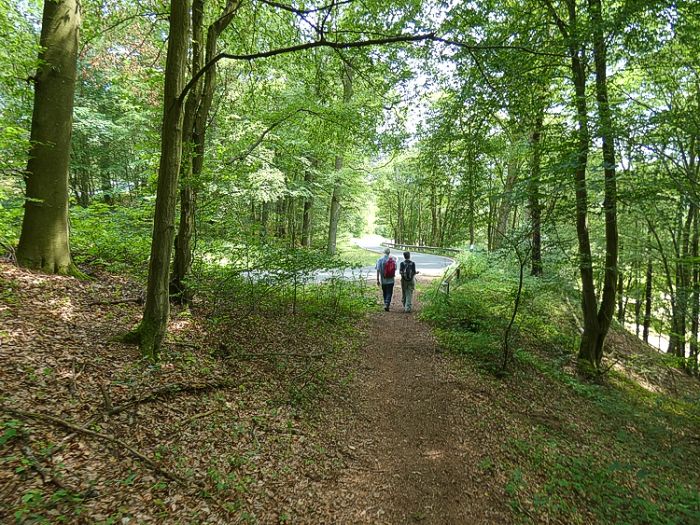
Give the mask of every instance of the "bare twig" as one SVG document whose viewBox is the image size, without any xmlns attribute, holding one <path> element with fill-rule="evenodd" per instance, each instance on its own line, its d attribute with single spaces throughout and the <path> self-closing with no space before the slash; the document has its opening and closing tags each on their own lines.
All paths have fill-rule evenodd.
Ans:
<svg viewBox="0 0 700 525">
<path fill-rule="evenodd" d="M 193 416 L 189 418 L 178 424 L 178 427 L 183 427 L 198 419 L 206 417 L 211 415 L 219 411 L 219 407 L 205 412 L 196 414 Z"/>
<path fill-rule="evenodd" d="M 104 407 L 107 412 L 111 412 L 113 410 L 113 406 L 109 392 L 105 384 L 101 383 L 100 382 L 99 387 L 100 391 L 103 398 Z"/>
<path fill-rule="evenodd" d="M 91 488 L 84 492 L 82 492 L 75 488 L 63 482 L 57 474 L 53 470 L 45 468 L 34 454 L 31 446 L 27 444 L 23 444 L 21 448 L 23 453 L 28 460 L 31 467 L 34 470 L 38 473 L 44 483 L 51 482 L 59 488 L 69 493 L 85 498 L 96 495 L 95 491 Z"/>
<path fill-rule="evenodd" d="M 327 356 L 328 353 L 301 354 L 297 353 L 276 352 L 274 353 L 263 353 L 259 354 L 247 353 L 236 353 L 231 356 L 231 359 L 246 359 L 250 360 L 259 359 L 271 359 L 279 357 L 284 357 L 304 359 L 319 359 Z"/>
<path fill-rule="evenodd" d="M 180 346 L 190 348 L 199 349 L 202 347 L 201 346 L 195 343 L 191 343 L 183 341 L 182 341 L 167 340 L 163 342 L 167 345 Z"/>
<path fill-rule="evenodd" d="M 233 386 L 233 383 L 226 381 L 225 382 L 196 384 L 183 384 L 179 383 L 165 386 L 152 391 L 143 396 L 137 398 L 133 398 L 125 403 L 114 407 L 106 413 L 108 415 L 114 415 L 122 412 L 136 405 L 150 402 L 162 397 L 179 393 L 196 392 L 204 392 Z"/>
<path fill-rule="evenodd" d="M 106 301 L 94 301 L 87 303 L 88 306 L 101 305 L 115 305 L 129 303 L 133 303 L 141 305 L 144 301 L 143 297 L 137 297 L 135 298 L 128 298 Z"/>
</svg>

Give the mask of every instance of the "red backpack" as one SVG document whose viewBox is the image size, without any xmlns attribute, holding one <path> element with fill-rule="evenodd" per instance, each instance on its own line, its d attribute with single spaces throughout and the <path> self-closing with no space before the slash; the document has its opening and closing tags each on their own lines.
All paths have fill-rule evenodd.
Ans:
<svg viewBox="0 0 700 525">
<path fill-rule="evenodd" d="M 388 260 L 385 263 L 383 269 L 383 278 L 394 278 L 396 271 L 396 262 L 394 258 L 388 256 Z"/>
</svg>

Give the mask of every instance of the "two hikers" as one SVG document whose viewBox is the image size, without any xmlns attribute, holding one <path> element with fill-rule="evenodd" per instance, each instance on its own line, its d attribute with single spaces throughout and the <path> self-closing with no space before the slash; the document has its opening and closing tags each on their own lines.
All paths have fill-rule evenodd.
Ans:
<svg viewBox="0 0 700 525">
<path fill-rule="evenodd" d="M 396 260 L 390 254 L 390 248 L 384 249 L 384 256 L 379 259 L 376 264 L 377 278 L 377 285 L 382 287 L 384 306 L 384 310 L 389 311 L 391 301 L 395 282 L 396 266 Z M 409 313 L 412 309 L 412 296 L 415 289 L 415 274 L 417 273 L 415 263 L 410 260 L 410 252 L 406 251 L 404 254 L 404 261 L 401 262 L 399 272 L 401 276 L 402 298 L 402 303 L 405 311 Z"/>
</svg>

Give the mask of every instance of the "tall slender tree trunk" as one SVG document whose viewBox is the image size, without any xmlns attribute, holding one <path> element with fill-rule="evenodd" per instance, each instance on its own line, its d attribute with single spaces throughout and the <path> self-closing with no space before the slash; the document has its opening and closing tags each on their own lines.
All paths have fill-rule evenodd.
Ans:
<svg viewBox="0 0 700 525">
<path fill-rule="evenodd" d="M 270 208 L 270 204 L 267 202 L 263 202 L 261 205 L 262 209 L 261 214 L 261 232 L 263 236 L 267 235 L 268 231 L 268 227 Z"/>
<path fill-rule="evenodd" d="M 203 173 L 207 123 L 216 86 L 217 67 L 215 63 L 205 73 L 203 82 L 198 82 L 191 90 L 187 99 L 183 121 L 183 142 L 186 154 L 183 164 L 183 176 L 180 193 L 180 219 L 176 238 L 173 274 L 170 285 L 171 293 L 185 301 L 189 299 L 189 293 L 185 286 L 184 280 L 191 270 L 192 262 L 192 240 L 196 225 L 196 182 Z M 204 65 L 212 60 L 217 52 L 218 38 L 231 22 L 240 4 L 240 0 L 228 0 L 220 16 L 208 27 L 204 56 L 202 52 L 203 44 L 204 0 L 194 0 L 192 8 L 192 75 L 196 74 Z"/>
<path fill-rule="evenodd" d="M 184 281 L 191 268 L 192 260 L 191 239 L 195 226 L 195 194 L 192 183 L 193 175 L 194 145 L 193 140 L 196 112 L 201 100 L 202 87 L 198 82 L 190 91 L 185 105 L 183 119 L 183 135 L 182 139 L 183 157 L 181 164 L 180 197 L 180 217 L 177 234 L 175 238 L 173 271 L 169 286 L 171 297 L 186 304 L 189 300 Z M 203 36 L 204 0 L 193 0 L 192 7 L 192 19 L 191 42 L 192 55 L 191 68 L 193 74 L 200 70 L 203 64 L 202 48 Z"/>
<path fill-rule="evenodd" d="M 505 184 L 500 199 L 498 210 L 497 222 L 495 226 L 495 230 L 492 242 L 493 249 L 496 250 L 501 247 L 508 230 L 508 223 L 513 203 L 512 193 L 518 177 L 518 164 L 515 152 L 511 152 L 507 165 L 507 175 Z"/>
<path fill-rule="evenodd" d="M 590 140 L 586 102 L 586 76 L 582 48 L 578 42 L 576 3 L 568 0 L 569 24 L 562 29 L 563 33 L 569 37 L 576 102 L 578 129 L 578 160 L 575 172 L 576 192 L 577 233 L 579 244 L 580 270 L 582 285 L 582 308 L 584 320 L 584 329 L 578 356 L 599 369 L 603 354 L 603 345 L 612 320 L 615 307 L 618 247 L 617 218 L 617 199 L 614 150 L 611 118 L 607 92 L 606 61 L 606 50 L 603 32 L 603 22 L 600 0 L 588 0 L 593 28 L 593 44 L 596 84 L 596 97 L 600 126 L 599 134 L 602 140 L 604 179 L 605 246 L 606 252 L 601 303 L 598 308 L 593 272 L 590 241 L 587 224 L 587 206 L 586 167 Z"/>
<path fill-rule="evenodd" d="M 31 128 L 29 160 L 25 177 L 26 193 L 21 234 L 16 254 L 18 263 L 22 266 L 50 273 L 74 274 L 78 272 L 72 262 L 69 244 L 68 210 L 69 196 L 68 188 L 70 149 L 72 122 L 81 18 L 81 9 L 79 0 L 48 0 L 44 3 L 40 43 L 41 47 L 40 64 L 35 79 L 34 103 Z"/>
<path fill-rule="evenodd" d="M 474 246 L 475 240 L 476 203 L 475 173 L 475 162 L 472 160 L 469 167 L 469 201 L 468 205 L 469 221 L 469 239 L 470 247 Z"/>
<path fill-rule="evenodd" d="M 700 328 L 700 264 L 698 263 L 700 239 L 700 229 L 698 224 L 699 216 L 698 210 L 696 207 L 693 223 L 693 232 L 691 245 L 692 267 L 692 282 L 691 311 L 691 324 L 690 345 L 688 363 L 688 371 L 697 376 L 699 366 L 698 359 L 699 355 L 698 340 Z"/>
<path fill-rule="evenodd" d="M 528 196 L 532 235 L 531 266 L 531 275 L 536 276 L 541 276 L 543 272 L 541 250 L 541 215 L 540 192 L 541 154 L 541 139 L 544 117 L 544 110 L 541 109 L 535 118 L 534 128 L 531 137 L 532 160 L 530 177 L 528 183 Z"/>
<path fill-rule="evenodd" d="M 312 220 L 313 198 L 312 190 L 311 186 L 313 182 L 313 171 L 316 167 L 316 159 L 311 159 L 310 167 L 304 172 L 304 182 L 308 195 L 304 197 L 303 206 L 302 219 L 301 240 L 302 246 L 306 248 L 310 248 L 312 243 Z"/>
<path fill-rule="evenodd" d="M 330 206 L 330 211 L 328 237 L 326 250 L 329 255 L 335 255 L 336 251 L 337 237 L 337 233 L 340 216 L 341 206 L 342 182 L 340 172 L 343 169 L 344 163 L 343 153 L 339 153 L 335 159 L 335 163 L 336 179 L 333 187 Z M 341 78 L 343 89 L 343 96 L 342 100 L 345 105 L 349 104 L 353 94 L 353 71 L 349 65 L 345 63 L 341 73 Z M 344 148 L 343 144 L 338 144 L 339 150 Z"/>
<path fill-rule="evenodd" d="M 619 271 L 617 282 L 617 320 L 620 324 L 624 325 L 625 317 L 624 288 L 624 280 L 623 273 Z"/>
<path fill-rule="evenodd" d="M 169 277 L 174 235 L 174 223 L 182 147 L 182 130 L 183 110 L 180 95 L 183 89 L 188 48 L 190 21 L 190 0 L 173 0 L 171 4 L 170 23 L 166 64 L 163 106 L 163 118 L 161 134 L 161 150 L 156 199 L 153 235 L 151 249 L 145 307 L 142 321 L 135 331 L 126 339 L 137 339 L 143 356 L 156 360 L 167 329 L 169 315 Z"/>
<path fill-rule="evenodd" d="M 333 187 L 329 212 L 329 226 L 326 251 L 328 255 L 335 255 L 337 248 L 337 233 L 340 216 L 341 202 L 341 185 L 340 181 L 336 181 Z M 342 168 L 343 164 L 343 160 L 341 156 L 337 156 L 335 160 L 335 169 L 338 173 Z"/>
<path fill-rule="evenodd" d="M 577 37 L 577 16 L 575 3 L 567 1 L 569 16 L 568 29 L 562 29 L 562 33 L 569 41 L 572 77 L 574 89 L 577 129 L 577 146 L 576 165 L 574 169 L 576 225 L 579 253 L 579 267 L 582 289 L 583 332 L 578 357 L 586 359 L 595 366 L 598 362 L 598 354 L 597 347 L 600 330 L 597 313 L 597 301 L 592 263 L 591 247 L 587 221 L 588 201 L 586 174 L 590 139 L 586 93 L 586 78 L 584 53 Z M 562 22 L 558 20 L 561 29 Z"/>
<path fill-rule="evenodd" d="M 602 298 L 598 314 L 598 332 L 594 355 L 583 351 L 581 356 L 599 366 L 603 355 L 603 345 L 613 318 L 615 307 L 619 244 L 617 220 L 617 187 L 613 127 L 607 88 L 607 51 L 603 31 L 604 25 L 601 0 L 589 0 L 593 30 L 593 45 L 596 85 L 596 97 L 599 119 L 599 134 L 602 140 L 602 148 L 604 179 L 604 199 L 603 204 L 605 220 L 605 263 Z"/>
<path fill-rule="evenodd" d="M 430 244 L 433 246 L 437 245 L 438 241 L 438 233 L 439 229 L 438 218 L 438 208 L 437 200 L 435 183 L 433 181 L 431 184 L 430 201 L 431 223 Z"/>
<path fill-rule="evenodd" d="M 696 205 L 691 202 L 682 228 L 678 256 L 678 261 L 676 265 L 676 292 L 672 312 L 672 328 L 669 340 L 668 352 L 680 358 L 685 359 L 687 323 L 687 314 L 690 295 L 691 271 L 690 253 L 691 227 L 696 211 Z"/>
<path fill-rule="evenodd" d="M 643 323 L 643 329 L 642 338 L 645 343 L 649 343 L 649 335 L 653 302 L 653 264 L 650 256 L 647 262 L 645 281 L 645 309 Z"/>
</svg>

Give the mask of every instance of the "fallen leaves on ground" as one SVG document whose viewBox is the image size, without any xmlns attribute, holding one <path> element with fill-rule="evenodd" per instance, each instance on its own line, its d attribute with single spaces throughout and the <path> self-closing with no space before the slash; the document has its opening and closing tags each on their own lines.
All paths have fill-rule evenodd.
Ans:
<svg viewBox="0 0 700 525">
<path fill-rule="evenodd" d="M 141 359 L 137 348 L 115 340 L 137 324 L 142 308 L 133 299 L 143 293 L 138 285 L 123 277 L 104 275 L 87 282 L 68 277 L 40 275 L 0 263 L 0 388 L 0 487 L 0 521 L 94 523 L 284 523 L 302 515 L 305 522 L 324 521 L 317 504 L 320 482 L 336 475 L 345 458 L 336 451 L 329 422 L 339 415 L 325 412 L 314 402 L 322 396 L 344 396 L 341 385 L 354 342 L 349 329 L 329 329 L 329 322 L 310 317 L 237 310 L 235 306 L 215 312 L 205 303 L 172 312 L 166 351 L 157 365 Z"/>
</svg>

